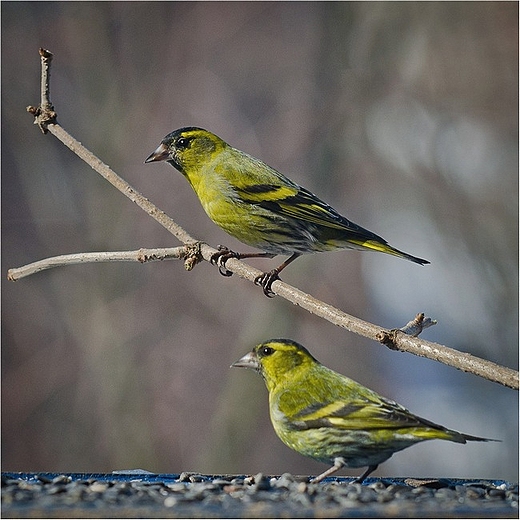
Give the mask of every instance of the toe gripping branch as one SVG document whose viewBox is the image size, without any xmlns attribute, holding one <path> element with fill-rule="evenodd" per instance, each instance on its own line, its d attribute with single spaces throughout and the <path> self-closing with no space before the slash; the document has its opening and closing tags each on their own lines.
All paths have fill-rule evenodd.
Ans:
<svg viewBox="0 0 520 520">
<path fill-rule="evenodd" d="M 229 277 L 232 276 L 233 272 L 226 269 L 225 265 L 228 259 L 233 258 L 238 259 L 242 258 L 240 254 L 233 251 L 222 245 L 217 246 L 218 251 L 211 256 L 210 261 L 211 264 L 217 266 L 220 274 L 223 276 Z"/>
<path fill-rule="evenodd" d="M 275 280 L 279 280 L 279 270 L 277 269 L 270 270 L 272 271 L 262 273 L 262 274 L 256 277 L 254 281 L 255 285 L 261 286 L 265 295 L 270 298 L 274 297 L 275 295 L 271 288 L 272 284 Z"/>
<path fill-rule="evenodd" d="M 234 273 L 226 268 L 226 261 L 232 258 L 240 260 L 247 258 L 257 258 L 259 257 L 272 258 L 277 255 L 270 253 L 263 252 L 257 253 L 241 253 L 235 252 L 224 246 L 218 245 L 218 251 L 211 256 L 210 263 L 217 266 L 221 275 L 229 277 Z M 271 287 L 272 283 L 279 278 L 279 268 L 266 272 L 265 272 L 255 278 L 254 283 L 262 287 L 264 294 L 268 297 L 274 297 L 275 294 L 272 292 Z"/>
</svg>

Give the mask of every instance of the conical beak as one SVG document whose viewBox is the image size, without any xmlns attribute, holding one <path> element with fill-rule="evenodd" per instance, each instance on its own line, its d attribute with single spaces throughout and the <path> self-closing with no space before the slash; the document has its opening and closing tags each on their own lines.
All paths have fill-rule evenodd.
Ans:
<svg viewBox="0 0 520 520">
<path fill-rule="evenodd" d="M 145 164 L 146 163 L 161 161 L 168 160 L 169 156 L 169 152 L 167 146 L 163 143 L 161 143 L 157 149 L 145 160 Z"/>
<path fill-rule="evenodd" d="M 255 352 L 250 352 L 245 355 L 237 361 L 232 364 L 231 367 L 237 367 L 250 368 L 256 370 L 260 370 L 260 365 L 258 361 L 258 358 Z"/>
</svg>

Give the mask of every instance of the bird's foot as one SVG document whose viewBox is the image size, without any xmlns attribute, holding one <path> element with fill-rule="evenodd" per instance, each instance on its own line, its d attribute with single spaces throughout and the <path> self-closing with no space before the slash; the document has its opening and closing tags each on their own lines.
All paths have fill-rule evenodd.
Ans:
<svg viewBox="0 0 520 520">
<path fill-rule="evenodd" d="M 357 483 L 362 484 L 367 477 L 374 471 L 378 468 L 378 464 L 374 464 L 376 465 L 371 465 L 367 468 L 365 472 L 353 481 L 353 483 Z"/>
<path fill-rule="evenodd" d="M 240 254 L 233 251 L 222 245 L 217 245 L 218 252 L 213 254 L 210 259 L 210 263 L 217 266 L 221 275 L 228 277 L 232 276 L 233 272 L 226 269 L 225 265 L 228 259 L 233 258 L 238 259 L 242 258 Z"/>
<path fill-rule="evenodd" d="M 262 287 L 263 291 L 266 296 L 271 298 L 275 296 L 275 293 L 271 290 L 271 286 L 274 281 L 279 279 L 279 269 L 274 269 L 268 272 L 265 272 L 255 278 L 254 283 Z"/>
</svg>

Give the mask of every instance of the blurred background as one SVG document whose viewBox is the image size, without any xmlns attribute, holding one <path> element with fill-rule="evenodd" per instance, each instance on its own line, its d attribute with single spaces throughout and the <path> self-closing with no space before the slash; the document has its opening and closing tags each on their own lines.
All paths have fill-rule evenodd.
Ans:
<svg viewBox="0 0 520 520">
<path fill-rule="evenodd" d="M 400 327 L 421 311 L 439 321 L 423 337 L 516 369 L 518 365 L 518 3 L 374 2 L 2 2 L 2 278 L 10 268 L 58 254 L 173 246 L 179 243 L 51 135 L 39 132 L 25 106 L 39 104 L 40 46 L 54 53 L 50 94 L 63 127 L 198 239 L 248 251 L 209 221 L 185 179 L 166 163 L 142 164 L 166 134 L 181 126 L 201 126 L 264 161 L 311 190 L 355 222 L 379 234 L 396 247 L 433 262 L 425 268 L 387 255 L 355 252 L 324 253 L 301 258 L 282 273 L 284 280 L 351 314 L 388 328 Z M 144 264 L 123 263 L 84 265 L 54 269 L 2 286 L 2 464 L 7 471 L 102 471 L 141 468 L 156 472 L 316 474 L 326 467 L 292 452 L 277 439 L 268 419 L 266 390 L 258 374 L 228 367 L 256 344 L 272 337 L 288 337 L 303 343 L 322 363 L 403 404 L 416 414 L 469 434 L 502 439 L 501 443 L 457 445 L 440 441 L 427 442 L 395 455 L 375 475 L 518 479 L 518 392 L 431 361 L 392 351 L 336 327 L 279 298 L 266 299 L 259 288 L 237 277 L 225 278 L 206 262 L 187 273 L 179 261 Z M 278 264 L 278 259 L 250 261 L 266 271 Z M 359 475 L 361 470 L 344 470 L 342 475 Z"/>
</svg>

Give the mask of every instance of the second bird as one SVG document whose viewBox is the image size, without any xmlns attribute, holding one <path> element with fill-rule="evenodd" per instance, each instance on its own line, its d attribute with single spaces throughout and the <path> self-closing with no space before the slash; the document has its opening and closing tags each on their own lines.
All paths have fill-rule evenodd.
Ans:
<svg viewBox="0 0 520 520">
<path fill-rule="evenodd" d="M 255 281 L 267 296 L 273 296 L 271 285 L 286 266 L 303 254 L 346 249 L 369 250 L 381 252 L 407 259 L 422 265 L 430 262 L 394 248 L 378 235 L 350 221 L 309 191 L 295 183 L 263 162 L 231 146 L 214 134 L 201 128 L 187 127 L 176 130 L 165 137 L 157 149 L 144 162 L 167 161 L 186 177 L 211 220 L 229 234 L 247 245 L 263 250 L 256 253 L 236 253 L 224 248 L 214 255 L 212 261 L 219 265 L 222 274 L 231 275 L 225 268 L 225 262 L 230 258 L 273 257 L 280 254 L 291 255 L 280 266 L 259 276 Z"/>
</svg>

